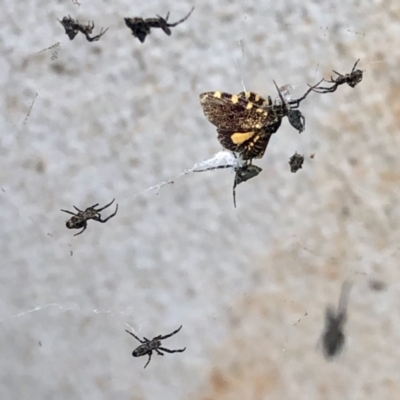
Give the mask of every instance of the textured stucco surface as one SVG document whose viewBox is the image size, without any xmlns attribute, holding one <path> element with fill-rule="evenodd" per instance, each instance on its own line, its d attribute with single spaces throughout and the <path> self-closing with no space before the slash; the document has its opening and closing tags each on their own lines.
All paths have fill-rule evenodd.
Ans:
<svg viewBox="0 0 400 400">
<path fill-rule="evenodd" d="M 0 399 L 169 400 L 400 399 L 400 271 L 399 267 L 400 177 L 400 3 L 396 1 L 197 1 L 191 19 L 173 29 L 171 37 L 155 29 L 142 45 L 132 37 L 122 17 L 164 15 L 171 10 L 171 22 L 186 15 L 193 3 L 186 1 L 81 0 L 80 7 L 67 0 L 1 0 L 0 27 L 0 251 Z M 236 93 L 242 90 L 241 77 L 249 90 L 276 96 L 272 81 L 294 85 L 293 96 L 302 95 L 308 84 L 330 75 L 332 69 L 347 73 L 358 58 L 365 72 L 363 82 L 354 89 L 343 87 L 331 95 L 311 94 L 300 107 L 307 120 L 306 131 L 299 135 L 285 120 L 262 159 L 256 162 L 264 172 L 237 188 L 238 209 L 232 208 L 232 172 L 217 171 L 177 176 L 188 167 L 220 150 L 214 127 L 204 117 L 197 96 L 204 91 L 219 90 Z M 337 302 L 343 280 L 352 280 L 346 350 L 336 362 L 326 362 L 318 346 L 326 305 Z M 59 209 L 84 208 L 95 203 L 105 204 L 115 197 L 121 209 L 106 225 L 91 222 L 85 234 L 75 237 L 65 227 L 66 216 Z M 145 371 L 146 358 L 133 359 L 130 354 L 137 343 L 123 331 L 128 328 L 145 337 L 168 333 L 183 324 L 182 332 L 164 343 L 171 348 L 187 347 L 186 353 L 154 357 Z M 81 20 L 94 20 L 97 28 L 110 27 L 99 42 L 89 43 L 80 34 L 71 43 L 56 19 L 69 14 Z M 288 159 L 296 151 L 307 155 L 302 171 L 290 173 Z M 375 280 L 385 283 L 384 291 L 373 291 L 370 284 Z M 175 181 L 157 191 L 145 189 L 168 180 Z M 54 50 L 38 52 L 59 42 L 56 60 Z M 36 93 L 36 98 L 28 118 L 24 121 Z"/>
</svg>

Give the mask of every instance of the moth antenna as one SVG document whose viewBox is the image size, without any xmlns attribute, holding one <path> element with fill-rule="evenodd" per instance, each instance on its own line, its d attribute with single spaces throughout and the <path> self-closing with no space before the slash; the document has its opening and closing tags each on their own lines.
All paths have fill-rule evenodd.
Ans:
<svg viewBox="0 0 400 400">
<path fill-rule="evenodd" d="M 282 106 L 286 106 L 286 102 L 283 97 L 281 92 L 278 87 L 275 81 L 273 80 L 275 86 L 278 92 L 280 99 L 282 103 Z"/>
</svg>

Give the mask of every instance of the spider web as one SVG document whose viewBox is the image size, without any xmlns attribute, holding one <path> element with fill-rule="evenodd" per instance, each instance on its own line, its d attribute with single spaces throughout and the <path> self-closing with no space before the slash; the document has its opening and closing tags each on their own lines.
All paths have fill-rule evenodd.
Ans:
<svg viewBox="0 0 400 400">
<path fill-rule="evenodd" d="M 256 194 L 263 200 L 258 202 L 255 193 L 248 192 L 249 206 L 244 206 L 235 211 L 230 203 L 215 202 L 215 189 L 222 180 L 222 175 L 216 169 L 227 169 L 233 172 L 240 165 L 240 161 L 231 152 L 221 151 L 215 154 L 201 148 L 193 159 L 192 152 L 184 161 L 187 168 L 181 169 L 174 164 L 166 175 L 168 179 L 159 179 L 161 174 L 150 178 L 152 183 L 136 187 L 129 195 L 143 214 L 154 215 L 154 220 L 147 220 L 147 228 L 136 213 L 134 219 L 129 219 L 128 213 L 135 211 L 121 205 L 120 214 L 114 225 L 91 226 L 84 239 L 75 241 L 63 225 L 64 221 L 56 209 L 52 214 L 46 199 L 36 198 L 29 192 L 32 187 L 22 181 L 17 185 L 8 184 L 6 180 L 2 181 L 3 212 L 8 213 L 15 209 L 15 221 L 9 220 L 0 227 L 3 231 L 3 244 L 14 239 L 6 234 L 12 223 L 18 224 L 18 219 L 29 219 L 31 223 L 28 227 L 29 234 L 24 235 L 22 224 L 19 233 L 19 243 L 16 252 L 8 257 L 2 268 L 7 283 L 13 290 L 3 286 L 4 305 L 0 309 L 0 318 L 3 336 L 4 362 L 26 365 L 20 369 L 10 368 L 9 376 L 17 376 L 16 370 L 28 378 L 24 384 L 32 397 L 41 398 L 56 398 L 80 398 L 93 399 L 124 397 L 134 388 L 133 398 L 160 399 L 183 399 L 199 385 L 199 380 L 193 382 L 193 367 L 199 371 L 205 371 L 211 368 L 214 372 L 207 388 L 215 389 L 221 383 L 228 395 L 234 393 L 231 382 L 240 381 L 245 388 L 258 387 L 259 381 L 253 385 L 252 376 L 260 377 L 260 372 L 267 382 L 279 382 L 273 372 L 278 368 L 283 368 L 286 386 L 290 391 L 290 377 L 307 376 L 305 387 L 330 387 L 324 382 L 318 381 L 318 374 L 307 369 L 310 364 L 320 366 L 310 354 L 309 342 L 314 341 L 322 329 L 318 316 L 323 312 L 326 300 L 334 304 L 339 286 L 336 281 L 346 274 L 355 279 L 354 274 L 359 274 L 359 281 L 364 281 L 374 274 L 388 276 L 383 270 L 389 269 L 388 265 L 395 264 L 395 257 L 398 251 L 398 242 L 395 234 L 381 246 L 385 250 L 373 252 L 367 234 L 355 243 L 350 241 L 344 248 L 338 247 L 337 253 L 333 252 L 335 241 L 339 242 L 341 237 L 335 237 L 330 230 L 336 221 L 320 219 L 318 214 L 312 214 L 309 210 L 323 202 L 323 193 L 316 191 L 319 197 L 306 202 L 300 197 L 311 188 L 304 179 L 300 181 L 306 186 L 297 188 L 300 199 L 284 209 L 279 206 L 279 202 L 285 203 L 285 199 L 290 193 L 287 180 L 276 181 L 270 171 L 276 171 L 280 168 L 272 162 L 277 147 L 268 149 L 268 169 L 264 167 L 263 175 L 263 188 Z M 134 332 L 152 337 L 153 334 L 166 333 L 174 329 L 177 322 L 184 325 L 179 337 L 174 338 L 179 347 L 180 340 L 191 350 L 183 357 L 169 356 L 152 361 L 146 376 L 141 374 L 142 360 L 132 359 L 130 353 L 134 347 L 124 335 L 124 327 Z M 185 25 L 181 31 L 174 31 L 171 37 L 162 38 L 156 33 L 152 34 L 147 47 L 130 46 L 126 53 L 133 56 L 129 68 L 119 69 L 118 64 L 112 65 L 116 72 L 110 74 L 112 79 L 117 80 L 116 75 L 132 74 L 136 69 L 135 59 L 154 59 L 154 66 L 162 65 L 171 70 L 180 66 L 178 59 L 183 63 L 189 63 L 184 54 L 174 60 L 170 58 L 163 60 L 170 52 L 174 40 L 187 40 Z M 260 58 L 259 37 L 251 37 L 253 25 L 248 30 L 250 36 L 231 44 L 237 49 L 233 58 L 228 50 L 226 56 L 231 58 L 229 62 L 239 64 L 238 69 L 237 88 L 240 83 L 243 89 L 254 90 L 261 79 L 253 79 L 253 71 L 243 67 L 243 56 L 247 56 L 246 65 Z M 19 128 L 15 134 L 19 145 L 23 142 L 29 142 L 30 138 L 27 134 L 30 120 L 36 117 L 36 109 L 45 106 L 52 82 L 45 88 L 37 88 L 31 83 L 31 91 L 26 102 L 26 112 L 18 122 Z M 57 42 L 42 51 L 51 54 L 51 61 L 57 61 L 66 65 L 73 71 L 73 62 L 87 55 L 89 64 L 94 68 L 99 55 L 97 47 L 85 47 L 85 54 L 77 52 L 76 57 L 66 58 L 65 42 Z M 369 55 L 356 52 L 346 55 L 351 69 L 351 57 L 361 57 L 361 67 L 366 70 L 366 78 L 371 66 L 380 64 L 389 66 L 392 62 L 391 56 Z M 337 59 L 339 65 L 324 60 L 310 66 L 298 65 L 298 67 L 311 69 L 316 82 L 324 74 L 327 79 L 332 68 L 341 72 L 344 61 Z M 198 62 L 201 79 L 197 76 L 192 80 L 206 80 L 208 70 L 201 70 L 201 66 L 206 63 L 221 62 L 217 69 L 222 69 L 227 67 L 223 60 L 212 61 L 215 54 L 209 53 L 204 57 L 205 49 L 214 47 L 208 43 L 201 42 L 201 38 L 195 37 L 201 44 L 202 63 Z M 372 315 L 378 309 L 385 313 L 386 300 L 376 306 L 364 292 L 362 297 L 356 294 L 366 289 L 362 286 L 356 292 L 354 300 L 350 298 L 350 307 L 353 302 L 361 309 L 366 303 Z M 48 262 L 33 269 L 27 265 L 20 263 L 17 253 L 22 253 L 28 249 L 33 264 L 35 259 L 51 260 L 60 271 L 54 272 Z M 301 91 L 307 87 L 308 79 L 302 78 L 292 82 L 289 77 L 283 95 L 289 101 L 295 89 Z M 325 39 L 325 50 L 329 51 L 331 38 L 339 33 L 334 23 L 319 27 L 319 35 Z M 195 176 L 194 172 L 208 172 L 206 188 L 195 188 L 187 184 L 186 176 Z M 343 28 L 352 42 L 368 39 L 370 35 L 350 26 Z M 396 219 L 394 214 L 389 220 L 385 219 L 384 212 L 378 210 L 376 219 L 371 226 L 377 226 L 383 230 L 382 238 L 385 238 L 383 226 L 393 224 Z M 283 70 L 284 63 L 290 60 L 290 52 L 286 53 L 287 60 L 279 55 L 285 51 L 277 46 L 277 51 L 261 56 L 275 58 Z M 273 88 L 272 81 L 279 72 L 271 63 L 268 69 L 262 71 L 264 80 Z M 325 175 L 320 176 L 316 173 L 315 179 L 318 185 L 326 185 L 326 192 L 334 197 L 336 188 L 331 186 Z M 311 137 L 320 132 L 308 133 L 303 135 L 300 142 L 304 149 L 315 151 Z M 30 203 L 40 203 L 44 200 L 43 209 L 50 213 L 50 218 L 44 219 L 35 213 Z M 120 246 L 127 231 L 132 245 L 141 255 L 129 253 L 122 255 L 128 246 Z M 75 171 L 65 179 L 61 171 L 60 178 L 65 180 L 64 191 L 68 192 L 76 183 L 74 178 Z M 167 9 L 159 9 L 162 5 L 158 4 L 153 9 L 143 9 L 143 15 L 157 13 L 164 16 Z M 310 215 L 316 234 L 311 230 L 302 230 L 298 226 L 306 223 L 305 215 Z M 22 150 L 18 145 L 9 147 L 5 141 L 10 138 L 3 138 L 4 149 L 21 153 L 21 162 L 25 162 Z M 62 226 L 61 233 L 49 232 L 47 224 L 50 219 Z M 95 289 L 106 286 L 112 294 L 111 298 L 102 299 Z M 78 89 L 74 85 L 75 78 L 62 71 L 58 79 L 70 81 L 72 91 Z M 217 142 L 211 126 L 204 124 L 208 128 L 203 140 Z M 108 46 L 112 44 L 112 35 L 106 36 L 104 45 L 100 42 L 101 51 L 108 54 Z M 232 18 L 251 21 L 250 14 L 238 15 L 225 17 L 228 23 Z M 357 217 L 350 215 L 349 220 L 354 222 L 348 228 L 350 232 L 357 229 Z M 159 79 L 156 86 L 161 93 L 167 95 L 163 88 L 167 80 Z M 349 92 L 343 91 L 342 104 L 337 103 L 332 112 L 348 103 L 345 99 Z M 299 209 L 296 218 L 300 219 L 299 225 L 290 222 L 286 217 L 294 214 Z M 365 188 L 360 197 L 367 203 L 372 191 Z M 126 270 L 121 270 L 121 266 L 130 263 L 135 274 L 129 275 Z M 42 290 L 38 293 L 29 292 L 31 280 Z M 340 381 L 339 363 L 337 378 L 337 388 L 344 388 L 347 380 Z M 60 288 L 60 292 L 53 297 L 46 292 L 53 286 Z M 98 113 L 100 117 L 114 113 L 116 109 L 103 109 Z M 76 7 L 73 0 L 68 11 L 72 13 L 85 7 L 84 1 L 81 7 Z M 352 329 L 354 333 L 361 319 L 356 311 Z M 387 374 L 390 382 L 390 371 L 394 370 L 389 362 L 385 368 L 379 368 Z M 293 357 L 302 365 L 300 373 L 292 366 Z M 57 371 L 61 371 L 65 378 L 47 373 L 52 368 Z M 80 119 L 84 122 L 83 115 L 70 115 L 71 123 Z M 359 258 L 357 251 L 351 248 L 358 246 L 364 251 L 364 258 Z M 224 393 L 214 393 L 209 398 L 225 399 Z M 288 23 L 287 34 L 296 30 L 296 24 Z M 42 353 L 38 353 L 34 340 L 41 340 Z M 30 250 L 32 241 L 38 242 L 38 252 Z M 53 392 L 48 389 L 49 382 L 54 382 L 58 390 Z M 10 24 L 17 24 L 17 11 L 10 18 Z M 54 41 L 48 36 L 43 38 L 44 47 Z M 138 132 L 148 131 L 146 127 L 139 123 L 136 127 Z M 192 204 L 198 214 L 190 220 L 192 209 L 187 205 Z M 196 97 L 201 88 L 193 83 L 195 88 L 191 96 Z M 86 9 L 84 18 L 94 15 L 93 9 Z M 187 386 L 177 383 L 176 376 L 181 376 L 183 382 L 189 382 Z M 280 393 L 280 398 L 292 398 L 293 393 Z M 16 389 L 21 382 L 16 383 L 12 381 L 11 385 L 15 390 L 16 395 L 21 393 Z M 325 170 L 320 163 L 314 170 L 321 174 Z M 35 147 L 35 143 L 31 142 L 32 152 L 40 152 L 40 147 Z M 86 105 L 88 109 L 95 101 L 89 96 Z M 106 338 L 98 348 L 95 338 Z M 186 229 L 187 240 L 180 233 L 183 225 Z M 61 136 L 63 132 L 53 131 L 49 136 Z M 188 135 L 196 136 L 198 132 L 189 128 Z M 102 387 L 101 391 L 89 385 L 93 382 Z M 81 292 L 70 295 L 71 286 Z M 335 172 L 329 177 L 338 185 Z M 355 381 L 359 382 L 364 376 L 362 370 Z M 237 372 L 236 380 L 228 373 L 233 370 Z M 145 91 L 150 90 L 145 84 L 137 83 Z M 45 148 L 50 138 L 43 138 L 43 148 Z M 113 246 L 109 252 L 102 250 L 108 247 L 108 241 Z M 120 283 L 114 288 L 111 276 Z M 297 276 L 298 281 L 294 284 L 289 276 Z M 186 15 L 184 7 L 175 13 Z M 82 260 L 81 265 L 72 261 L 78 257 Z M 36 378 L 36 386 L 29 382 L 31 377 Z M 116 125 L 115 131 L 129 129 Z M 352 196 L 350 183 L 346 198 Z M 277 335 L 275 327 L 279 325 L 283 328 Z M 210 354 L 218 354 L 217 359 L 210 360 Z M 26 192 L 25 200 L 21 200 L 20 192 Z M 368 365 L 368 357 L 364 357 L 362 365 Z M 70 388 L 74 386 L 82 390 L 76 393 Z M 272 37 L 279 32 L 273 30 L 267 37 Z M 230 3 L 226 10 L 220 9 L 219 13 L 229 12 Z M 101 232 L 107 239 L 96 236 L 97 232 Z M 102 137 L 102 130 L 97 128 L 96 134 Z M 200 19 L 196 12 L 200 7 L 199 3 L 193 16 Z M 380 203 L 388 207 L 382 195 Z M 164 218 L 167 213 L 172 214 L 171 220 Z M 100 251 L 102 256 L 95 257 L 95 250 Z M 180 248 L 175 247 L 175 242 L 182 242 Z M 247 397 L 236 388 L 242 399 Z M 47 119 L 40 128 L 45 131 Z M 127 6 L 124 12 L 128 13 L 133 10 Z M 163 191 L 170 187 L 172 195 Z M 113 372 L 107 371 L 107 365 L 111 365 Z M 187 82 L 184 74 L 178 79 Z M 160 124 L 167 131 L 168 123 Z M 332 201 L 330 212 L 337 205 Z M 90 280 L 94 281 L 92 285 L 83 285 Z M 212 86 L 209 81 L 211 91 L 220 88 Z M 144 258 L 150 259 L 149 265 L 144 263 Z M 175 90 L 187 91 L 187 86 L 183 89 L 179 87 Z M 356 167 L 353 176 L 361 172 Z M 226 187 L 226 192 L 230 197 L 230 187 Z M 360 354 L 360 348 L 356 347 L 355 354 Z M 25 51 L 31 54 L 36 47 Z M 71 259 L 70 265 L 62 257 Z M 67 272 L 75 274 L 75 281 Z M 37 61 L 26 61 L 26 66 Z M 151 76 L 151 65 L 146 65 Z M 170 196 L 175 202 L 166 202 Z M 311 302 L 305 293 L 311 293 Z M 124 302 L 124 296 L 133 303 Z M 254 343 L 258 344 L 256 351 L 252 347 Z M 277 79 L 280 85 L 286 80 Z M 343 392 L 337 395 L 333 397 L 343 397 Z M 57 148 L 58 144 L 51 147 L 52 151 Z M 53 253 L 57 253 L 56 257 L 48 257 Z M 204 373 L 198 375 L 207 380 Z M 204 119 L 200 110 L 197 115 Z M 12 106 L 13 98 L 7 100 Z M 112 64 L 108 55 L 107 64 Z M 330 282 L 330 285 L 324 285 L 323 281 Z M 263 343 L 268 346 L 268 351 L 263 347 Z M 251 2 L 246 2 L 246 6 L 252 6 Z M 233 35 L 229 30 L 229 41 Z M 82 130 L 89 130 L 86 126 L 82 126 Z M 242 65 L 236 60 L 242 58 Z M 225 74 L 232 76 L 232 70 Z M 282 253 L 290 255 L 285 259 Z M 142 294 L 150 291 L 148 297 Z M 77 379 L 78 374 L 82 376 L 82 380 Z M 143 103 L 149 102 L 145 96 Z M 159 111 L 163 107 L 153 107 Z M 357 207 L 349 207 L 357 212 Z M 235 213 L 231 219 L 229 212 Z M 113 236 L 107 236 L 109 232 L 113 232 Z M 43 273 L 43 283 L 39 281 Z M 128 90 L 135 89 L 133 84 Z M 122 226 L 126 231 L 121 234 Z M 27 307 L 26 298 L 31 306 Z M 258 327 L 261 336 L 257 336 Z M 350 371 L 343 368 L 345 374 Z M 192 114 L 190 119 L 197 119 Z M 64 203 L 57 208 L 64 208 Z M 146 237 L 146 230 L 151 231 Z M 376 208 L 384 208 L 379 204 Z M 135 294 L 129 298 L 130 292 Z M 351 349 L 348 357 L 352 357 Z M 80 335 L 84 338 L 79 342 Z M 112 68 L 107 65 L 102 68 Z M 128 97 L 128 103 L 133 101 Z M 76 152 L 82 151 L 77 147 Z M 268 251 L 273 254 L 270 258 Z M 258 325 L 253 324 L 256 319 Z M 242 371 L 242 364 L 246 371 Z M 95 372 L 88 373 L 90 369 Z M 107 265 L 107 269 L 101 267 Z M 34 369 L 38 371 L 36 376 Z"/>
<path fill-rule="evenodd" d="M 173 184 L 182 177 L 195 172 L 200 172 L 213 171 L 217 169 L 231 169 L 232 171 L 243 165 L 243 161 L 241 160 L 232 152 L 223 150 L 217 153 L 213 156 L 197 162 L 191 167 L 185 169 L 169 179 L 164 180 L 148 187 L 131 196 L 137 198 L 151 192 L 158 196 L 163 188 Z M 73 311 L 84 315 L 89 313 L 113 316 L 117 320 L 125 320 L 125 325 L 130 329 L 135 330 L 126 320 L 132 316 L 127 312 L 100 308 L 84 308 L 78 304 L 74 303 L 67 304 L 53 303 L 49 303 L 41 305 L 6 316 L 0 317 L 0 322 L 4 323 L 10 320 L 23 317 L 33 313 L 41 312 L 50 309 L 54 309 L 63 312 Z M 244 38 L 238 41 L 241 51 L 241 63 L 234 57 L 240 78 L 242 87 L 246 92 L 246 88 L 243 77 L 243 60 L 245 53 L 245 49 Z M 294 99 L 290 91 L 306 84 L 302 83 L 300 84 L 285 84 L 279 88 L 281 93 L 287 102 Z M 58 51 L 60 47 L 60 41 L 49 47 L 39 51 L 35 54 L 53 50 L 51 60 L 56 60 L 58 56 Z M 23 120 L 22 125 L 25 126 L 30 116 L 39 93 L 36 92 L 32 101 Z M 361 60 L 364 66 L 389 62 L 385 59 L 379 60 L 370 60 Z M 365 36 L 364 32 L 356 32 L 348 29 L 347 32 L 357 35 Z M 315 77 L 318 75 L 320 65 L 318 64 L 315 69 Z M 330 27 L 320 28 L 325 31 L 324 36 L 326 36 Z M 396 248 L 388 257 L 392 257 L 399 250 Z M 73 0 L 72 0 L 75 5 L 81 5 Z M 7 191 L 3 188 L 1 188 L 4 194 Z M 278 96 L 275 101 L 280 101 Z M 45 234 L 49 236 L 53 236 L 49 233 Z M 302 247 L 306 250 L 309 251 L 306 247 Z M 33 218 L 29 217 L 33 223 Z"/>
</svg>

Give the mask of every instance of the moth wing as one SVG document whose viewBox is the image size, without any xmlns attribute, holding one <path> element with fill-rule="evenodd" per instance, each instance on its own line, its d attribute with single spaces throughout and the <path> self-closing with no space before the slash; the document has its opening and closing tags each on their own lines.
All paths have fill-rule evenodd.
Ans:
<svg viewBox="0 0 400 400">
<path fill-rule="evenodd" d="M 200 95 L 200 102 L 204 113 L 208 120 L 219 129 L 223 131 L 244 132 L 254 131 L 263 127 L 268 121 L 268 111 L 256 105 L 242 97 L 221 92 L 207 92 Z"/>
</svg>

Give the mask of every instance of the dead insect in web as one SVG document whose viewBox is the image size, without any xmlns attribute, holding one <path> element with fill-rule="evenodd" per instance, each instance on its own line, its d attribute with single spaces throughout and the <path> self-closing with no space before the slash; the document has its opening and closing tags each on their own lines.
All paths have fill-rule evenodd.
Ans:
<svg viewBox="0 0 400 400">
<path fill-rule="evenodd" d="M 360 58 L 354 65 L 351 73 L 343 75 L 335 71 L 332 71 L 338 76 L 335 80 L 332 76 L 329 81 L 325 80 L 328 83 L 333 83 L 333 86 L 329 87 L 317 87 L 312 90 L 318 93 L 331 93 L 335 91 L 341 85 L 346 84 L 353 88 L 362 81 L 363 77 L 363 71 L 359 69 L 356 69 L 357 65 L 360 60 Z"/>
<path fill-rule="evenodd" d="M 292 173 L 296 173 L 300 168 L 301 170 L 304 160 L 304 156 L 299 154 L 296 152 L 290 159 L 289 161 L 290 169 Z"/>
<path fill-rule="evenodd" d="M 298 109 L 300 104 L 321 82 L 313 86 L 299 99 L 286 101 L 274 81 L 281 101 L 273 103 L 270 97 L 266 100 L 259 95 L 251 92 L 242 92 L 236 95 L 223 92 L 207 92 L 200 94 L 200 101 L 204 114 L 211 123 L 217 127 L 218 140 L 225 149 L 238 153 L 244 161 L 256 158 L 261 158 L 264 154 L 272 134 L 276 133 L 280 126 L 283 118 L 287 116 L 290 123 L 300 134 L 305 128 L 305 118 Z"/>
<path fill-rule="evenodd" d="M 192 170 L 194 172 L 201 172 L 214 170 L 219 169 L 226 169 L 231 168 L 235 171 L 235 175 L 233 189 L 233 198 L 235 209 L 236 207 L 236 186 L 258 175 L 262 170 L 260 167 L 247 163 L 243 163 L 243 160 L 238 158 L 238 156 L 233 152 L 228 151 L 224 150 L 219 152 L 210 159 L 201 162 L 196 164 Z"/>
<path fill-rule="evenodd" d="M 337 312 L 332 306 L 327 307 L 325 315 L 325 329 L 322 338 L 323 351 L 326 359 L 331 359 L 342 351 L 345 341 L 345 336 L 343 331 L 347 316 L 347 308 L 349 292 L 351 288 L 351 283 L 345 281 L 342 286 Z"/>
<path fill-rule="evenodd" d="M 97 41 L 105 34 L 108 29 L 104 30 L 102 28 L 99 34 L 93 37 L 90 37 L 93 31 L 95 25 L 93 21 L 89 21 L 86 26 L 81 24 L 77 21 L 68 16 L 58 21 L 64 26 L 65 32 L 72 41 L 79 32 L 85 35 L 86 39 L 90 42 Z"/>
<path fill-rule="evenodd" d="M 178 329 L 171 333 L 164 336 L 160 335 L 155 337 L 151 340 L 144 337 L 142 340 L 130 331 L 126 330 L 127 333 L 131 335 L 141 343 L 132 353 L 132 357 L 138 357 L 148 355 L 148 360 L 144 367 L 145 369 L 150 362 L 153 351 L 155 351 L 159 356 L 164 356 L 163 351 L 167 353 L 171 353 L 182 352 L 186 350 L 186 347 L 182 349 L 172 350 L 162 347 L 161 341 L 166 339 L 174 335 L 179 332 L 182 327 L 181 325 Z"/>
<path fill-rule="evenodd" d="M 261 168 L 255 165 L 249 164 L 245 164 L 240 167 L 235 169 L 236 174 L 235 175 L 233 189 L 233 199 L 235 209 L 236 207 L 236 186 L 243 182 L 245 182 L 250 179 L 258 175 L 262 170 Z"/>
<path fill-rule="evenodd" d="M 187 20 L 195 8 L 193 7 L 190 11 L 185 17 L 178 21 L 174 23 L 168 23 L 168 19 L 170 14 L 168 11 L 166 18 L 157 15 L 157 18 L 150 18 L 144 19 L 139 17 L 131 18 L 124 18 L 125 22 L 128 28 L 130 28 L 133 36 L 139 39 L 142 44 L 145 40 L 147 35 L 151 34 L 151 28 L 161 28 L 169 37 L 171 34 L 170 28 L 178 25 L 182 23 Z"/>
<path fill-rule="evenodd" d="M 76 206 L 72 206 L 78 211 L 78 213 L 74 213 L 70 211 L 64 210 L 60 210 L 67 213 L 73 215 L 66 223 L 66 227 L 69 229 L 81 229 L 83 230 L 74 235 L 75 236 L 79 235 L 85 231 L 87 227 L 87 221 L 92 220 L 103 223 L 107 222 L 108 220 L 116 215 L 118 210 L 118 205 L 117 203 L 115 212 L 105 219 L 101 219 L 100 212 L 110 206 L 116 200 L 114 199 L 110 203 L 99 209 L 94 208 L 100 204 L 98 203 L 88 208 L 87 207 L 85 211 L 79 210 Z"/>
</svg>

